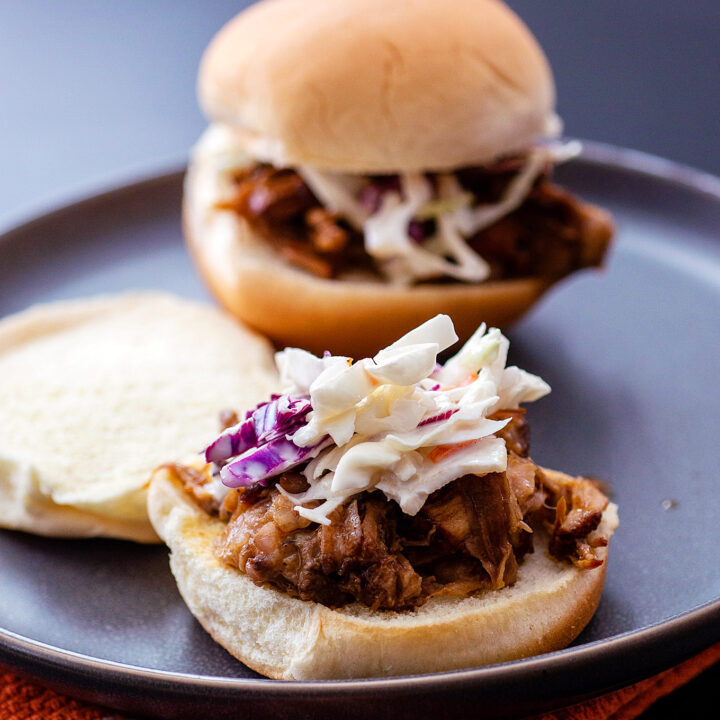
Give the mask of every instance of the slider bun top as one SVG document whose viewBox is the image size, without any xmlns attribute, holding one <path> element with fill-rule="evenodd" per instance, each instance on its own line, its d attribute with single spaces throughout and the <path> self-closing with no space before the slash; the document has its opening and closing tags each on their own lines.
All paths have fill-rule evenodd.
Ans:
<svg viewBox="0 0 720 720">
<path fill-rule="evenodd" d="M 555 95 L 550 67 L 535 38 L 517 16 L 499 0 L 341 0 L 264 0 L 236 16 L 214 37 L 201 62 L 199 81 L 200 103 L 210 119 L 241 130 L 253 156 L 280 166 L 306 165 L 347 172 L 372 173 L 446 169 L 486 163 L 524 149 L 537 137 L 553 131 Z"/>
<path fill-rule="evenodd" d="M 0 526 L 51 536 L 108 536 L 147 542 L 159 541 L 147 518 L 147 485 L 153 469 L 178 453 L 195 453 L 217 434 L 219 412 L 226 408 L 243 410 L 268 397 L 277 378 L 269 343 L 212 307 L 160 293 L 134 293 L 40 305 L 0 321 Z"/>
</svg>

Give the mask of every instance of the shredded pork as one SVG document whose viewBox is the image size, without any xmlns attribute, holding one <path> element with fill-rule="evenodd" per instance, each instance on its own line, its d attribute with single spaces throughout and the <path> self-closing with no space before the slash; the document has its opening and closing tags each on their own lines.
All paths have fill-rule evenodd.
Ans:
<svg viewBox="0 0 720 720">
<path fill-rule="evenodd" d="M 468 239 L 468 245 L 490 264 L 492 280 L 534 276 L 556 279 L 583 267 L 600 265 L 614 231 L 608 215 L 600 209 L 582 202 L 550 181 L 546 172 L 538 178 L 528 196 L 520 207 Z M 330 278 L 349 270 L 377 271 L 373 258 L 365 251 L 362 234 L 337 215 L 324 208 L 298 173 L 291 169 L 278 169 L 266 164 L 257 164 L 234 174 L 234 191 L 217 207 L 233 210 L 245 218 L 286 261 L 319 277 Z M 510 159 L 493 167 L 474 167 L 461 169 L 455 174 L 460 186 L 480 204 L 497 202 L 522 165 L 521 159 Z M 368 212 L 378 211 L 385 192 L 398 192 L 400 187 L 398 176 L 370 176 L 358 200 Z M 419 245 L 434 234 L 435 220 L 412 220 L 408 229 L 409 234 Z M 437 181 L 432 173 L 427 176 L 435 185 Z"/>
<path fill-rule="evenodd" d="M 406 610 L 416 608 L 434 595 L 466 596 L 481 591 L 514 584 L 522 557 L 533 550 L 533 528 L 546 527 L 550 535 L 549 553 L 587 569 L 601 564 L 595 549 L 607 543 L 602 539 L 591 541 L 587 537 L 597 528 L 608 500 L 591 482 L 579 478 L 568 484 L 555 482 L 529 459 L 529 432 L 523 409 L 495 413 L 494 419 L 511 419 L 499 433 L 508 447 L 508 463 L 506 472 L 459 478 L 432 494 L 416 516 L 403 515 L 398 505 L 377 492 L 364 492 L 330 514 L 331 525 L 319 525 L 298 515 L 289 499 L 275 487 L 230 490 L 222 502 L 216 501 L 203 485 L 209 480 L 202 472 L 181 466 L 169 466 L 203 509 L 227 521 L 226 529 L 216 542 L 215 552 L 222 561 L 245 572 L 255 583 L 279 588 L 290 595 L 338 608 L 355 600 L 374 609 Z M 298 471 L 288 471 L 277 478 L 277 484 L 289 493 L 303 492 L 308 483 Z"/>
</svg>

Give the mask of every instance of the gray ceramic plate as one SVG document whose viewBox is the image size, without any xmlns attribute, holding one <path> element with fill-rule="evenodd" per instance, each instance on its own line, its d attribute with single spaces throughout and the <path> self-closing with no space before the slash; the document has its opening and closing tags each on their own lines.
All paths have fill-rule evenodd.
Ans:
<svg viewBox="0 0 720 720">
<path fill-rule="evenodd" d="M 239 709 L 248 717 L 409 717 L 510 716 L 569 703 L 653 674 L 720 639 L 720 588 L 718 500 L 720 373 L 718 350 L 720 321 L 720 181 L 645 155 L 590 145 L 584 158 L 558 170 L 558 179 L 588 199 L 611 208 L 618 222 L 618 240 L 605 273 L 582 273 L 556 287 L 526 319 L 511 331 L 513 360 L 549 380 L 553 394 L 532 407 L 533 457 L 542 464 L 607 480 L 620 507 L 621 525 L 614 539 L 605 594 L 596 617 L 570 649 L 536 658 L 484 668 L 422 676 L 350 682 L 282 683 L 261 678 L 232 659 L 206 635 L 184 607 L 169 572 L 165 550 L 109 541 L 52 541 L 14 532 L 0 532 L 0 658 L 59 688 L 128 711 L 174 717 L 237 716 Z M 130 288 L 163 288 L 193 297 L 205 297 L 182 247 L 179 217 L 181 172 L 174 172 L 113 190 L 50 213 L 0 236 L 0 316 L 32 303 Z"/>
</svg>

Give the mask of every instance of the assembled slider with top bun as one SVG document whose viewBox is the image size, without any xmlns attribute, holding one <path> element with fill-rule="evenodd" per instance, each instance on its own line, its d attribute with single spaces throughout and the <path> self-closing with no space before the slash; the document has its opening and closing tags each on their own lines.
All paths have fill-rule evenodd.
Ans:
<svg viewBox="0 0 720 720">
<path fill-rule="evenodd" d="M 466 339 L 481 320 L 503 328 L 520 316 L 554 281 L 580 268 L 601 264 L 613 231 L 608 214 L 575 198 L 548 180 L 553 165 L 578 153 L 578 143 L 559 142 L 553 79 L 544 54 L 524 24 L 499 0 L 322 1 L 262 0 L 233 19 L 214 37 L 202 61 L 199 80 L 200 102 L 212 123 L 194 150 L 186 182 L 185 227 L 190 251 L 214 295 L 232 312 L 282 345 L 365 354 L 440 311 L 451 314 L 461 337 Z"/>
<path fill-rule="evenodd" d="M 497 329 L 480 328 L 456 355 L 440 366 L 436 357 L 458 340 L 449 317 L 440 314 L 371 357 L 360 360 L 288 348 L 276 355 L 282 389 L 224 429 L 200 456 L 162 466 L 152 477 L 147 508 L 154 528 L 171 549 L 171 567 L 187 605 L 209 633 L 231 653 L 257 671 L 279 679 L 309 679 L 389 675 L 446 670 L 515 659 L 562 648 L 578 635 L 596 609 L 604 582 L 609 538 L 617 524 L 616 508 L 593 482 L 538 467 L 529 456 L 529 430 L 522 403 L 542 398 L 550 389 L 540 378 L 506 363 L 509 342 Z"/>
</svg>

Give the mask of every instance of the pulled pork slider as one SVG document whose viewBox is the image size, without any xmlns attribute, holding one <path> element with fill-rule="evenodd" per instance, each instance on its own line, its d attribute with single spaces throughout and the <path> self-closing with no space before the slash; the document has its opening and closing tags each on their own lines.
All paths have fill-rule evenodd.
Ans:
<svg viewBox="0 0 720 720">
<path fill-rule="evenodd" d="M 529 458 L 529 431 L 522 403 L 540 398 L 550 390 L 540 378 L 506 364 L 508 342 L 498 329 L 479 328 L 460 352 L 441 367 L 436 355 L 458 340 L 449 317 L 440 314 L 370 358 L 358 361 L 326 354 L 322 358 L 294 348 L 276 354 L 284 391 L 237 419 L 200 456 L 156 470 L 147 499 L 152 524 L 171 549 L 171 566 L 186 604 L 210 634 L 231 653 L 258 672 L 280 679 L 360 677 L 440 671 L 514 659 L 562 648 L 577 636 L 597 608 L 604 581 L 609 538 L 617 524 L 616 508 L 592 482 L 540 468 Z"/>
<path fill-rule="evenodd" d="M 213 293 L 227 309 L 283 346 L 296 345 L 320 353 L 326 348 L 363 357 L 440 311 L 451 315 L 463 340 L 483 321 L 503 328 L 518 318 L 554 282 L 577 269 L 601 264 L 613 231 L 608 213 L 578 200 L 548 179 L 554 164 L 579 153 L 579 144 L 557 141 L 561 123 L 554 112 L 555 94 L 551 72 L 542 50 L 524 24 L 500 0 L 347 0 L 331 3 L 321 0 L 263 0 L 237 16 L 218 33 L 204 55 L 199 74 L 199 96 L 211 124 L 194 150 L 187 177 L 184 207 L 186 235 L 191 254 Z"/>
</svg>

